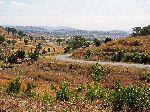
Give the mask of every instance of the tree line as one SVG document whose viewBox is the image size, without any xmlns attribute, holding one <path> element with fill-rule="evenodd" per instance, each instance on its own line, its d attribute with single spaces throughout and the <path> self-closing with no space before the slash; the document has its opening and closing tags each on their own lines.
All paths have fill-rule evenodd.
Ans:
<svg viewBox="0 0 150 112">
<path fill-rule="evenodd" d="M 150 35 L 150 25 L 146 26 L 142 28 L 143 27 L 138 27 L 132 28 L 133 30 L 132 36 L 135 36 L 133 37 L 138 36 L 145 36 Z"/>
</svg>

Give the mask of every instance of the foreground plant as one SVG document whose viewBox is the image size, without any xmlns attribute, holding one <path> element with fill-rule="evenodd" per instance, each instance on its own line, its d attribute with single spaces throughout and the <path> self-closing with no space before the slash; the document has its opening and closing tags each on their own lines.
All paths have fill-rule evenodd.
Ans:
<svg viewBox="0 0 150 112">
<path fill-rule="evenodd" d="M 98 64 L 97 62 L 95 65 L 93 65 L 90 67 L 91 75 L 95 83 L 96 83 L 102 79 L 104 75 L 105 76 L 107 72 L 107 69 L 99 65 Z"/>
<path fill-rule="evenodd" d="M 26 96 L 28 96 L 32 97 L 36 95 L 35 91 L 34 93 L 33 90 L 35 87 L 36 89 L 36 84 L 32 83 L 34 82 L 29 82 L 28 84 L 27 82 L 25 93 Z"/>
<path fill-rule="evenodd" d="M 53 85 L 51 85 L 51 89 L 55 91 L 54 92 L 56 93 L 56 100 L 65 101 L 69 101 L 70 100 L 70 96 L 71 92 L 70 91 L 67 83 L 63 82 L 64 83 L 60 83 L 60 88 L 58 89 Z"/>
<path fill-rule="evenodd" d="M 150 96 L 149 91 L 150 93 L 149 88 L 146 87 L 144 88 L 137 86 L 121 87 L 119 82 L 116 82 L 115 87 L 115 89 L 111 91 L 109 95 L 108 100 L 111 105 L 112 109 L 113 112 L 120 112 L 118 111 L 126 110 L 130 112 L 145 111 L 149 110 L 150 109 L 150 105 L 149 101 L 150 103 L 149 94 Z"/>
<path fill-rule="evenodd" d="M 88 84 L 87 87 L 86 94 L 86 98 L 92 102 L 97 99 L 100 99 L 105 98 L 106 94 L 106 93 L 105 89 L 99 86 L 100 85 L 94 85 L 92 88 L 92 85 Z"/>
<path fill-rule="evenodd" d="M 10 82 L 9 83 L 6 88 L 6 92 L 9 94 L 15 93 L 18 94 L 20 92 L 21 88 L 20 78 L 18 78 Z"/>
</svg>

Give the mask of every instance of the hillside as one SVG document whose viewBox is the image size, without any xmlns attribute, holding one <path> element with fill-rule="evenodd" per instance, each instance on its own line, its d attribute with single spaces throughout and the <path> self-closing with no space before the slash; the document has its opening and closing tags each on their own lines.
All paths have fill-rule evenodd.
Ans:
<svg viewBox="0 0 150 112">
<path fill-rule="evenodd" d="M 140 62 L 140 58 L 144 58 L 142 59 L 146 61 L 145 63 L 150 63 L 149 57 L 150 55 L 150 36 L 139 36 L 137 37 L 128 37 L 120 39 L 114 39 L 114 40 L 109 42 L 105 44 L 105 43 L 102 44 L 98 47 L 94 47 L 96 46 L 89 47 L 85 49 L 81 49 L 77 50 L 73 53 L 73 57 L 85 59 L 85 57 L 89 57 L 86 59 L 89 60 L 93 60 L 110 61 L 117 61 L 132 62 L 139 63 L 143 63 L 145 62 Z M 133 59 L 128 59 L 128 58 L 132 58 Z M 87 55 L 88 53 L 88 56 Z"/>
</svg>

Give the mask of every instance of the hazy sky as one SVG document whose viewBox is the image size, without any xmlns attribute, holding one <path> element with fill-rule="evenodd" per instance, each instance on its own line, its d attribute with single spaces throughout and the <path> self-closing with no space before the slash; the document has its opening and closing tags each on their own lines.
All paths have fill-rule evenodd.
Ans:
<svg viewBox="0 0 150 112">
<path fill-rule="evenodd" d="M 138 26 L 144 26 L 150 24 L 150 0 L 0 0 L 0 25 L 34 25 L 39 26 L 37 25 L 46 26 L 66 26 L 78 28 L 82 29 L 99 30 L 115 30 L 113 29 L 122 30 L 129 30 L 133 27 Z"/>
</svg>

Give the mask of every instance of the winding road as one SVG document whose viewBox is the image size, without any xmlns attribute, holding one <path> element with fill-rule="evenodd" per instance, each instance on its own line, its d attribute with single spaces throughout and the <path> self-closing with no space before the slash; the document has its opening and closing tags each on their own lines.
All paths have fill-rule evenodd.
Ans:
<svg viewBox="0 0 150 112">
<path fill-rule="evenodd" d="M 72 59 L 68 57 L 72 55 L 70 54 L 61 54 L 63 55 L 59 55 L 55 57 L 57 60 L 66 61 L 67 62 L 71 62 L 84 63 L 93 64 L 97 63 L 103 65 L 108 65 L 119 66 L 130 67 L 145 68 L 150 68 L 150 65 L 138 64 L 134 64 L 119 62 L 103 62 L 97 61 L 99 62 L 95 61 L 86 61 L 84 60 Z"/>
</svg>

